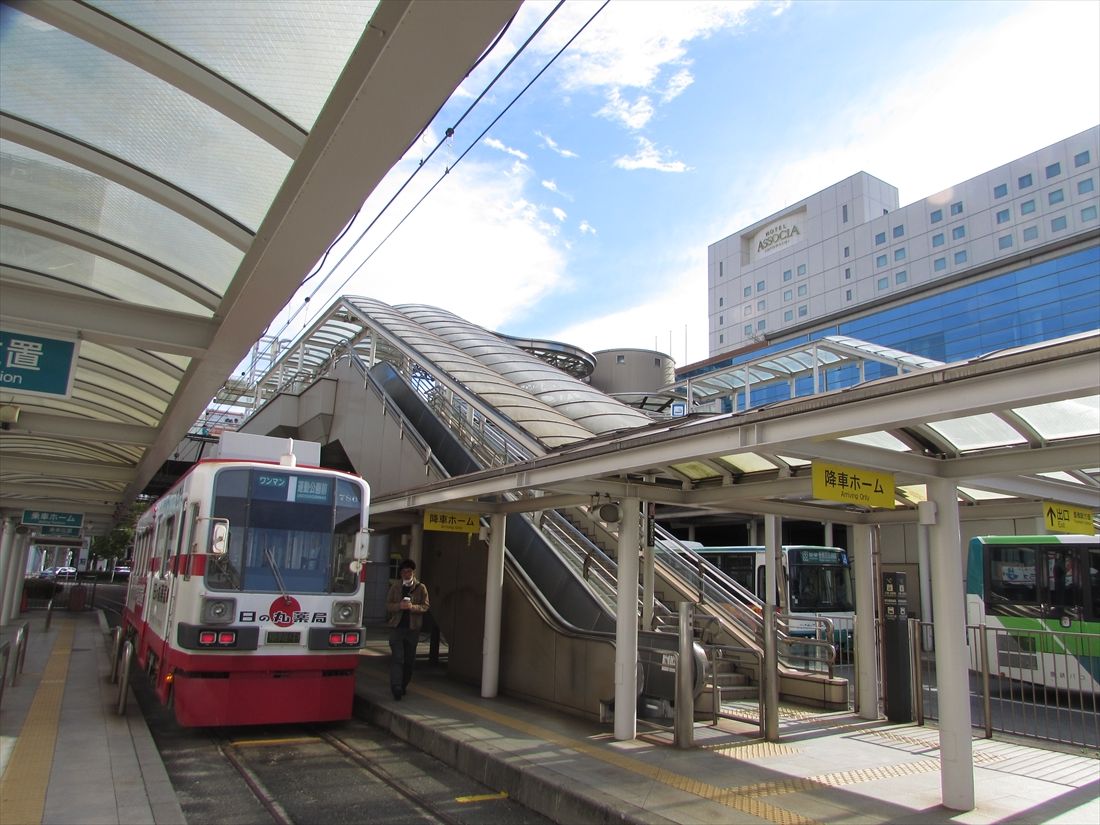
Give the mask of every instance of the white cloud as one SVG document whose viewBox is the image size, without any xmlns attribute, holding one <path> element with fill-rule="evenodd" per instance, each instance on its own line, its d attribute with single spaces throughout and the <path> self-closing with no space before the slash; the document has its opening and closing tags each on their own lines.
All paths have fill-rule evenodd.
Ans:
<svg viewBox="0 0 1100 825">
<path fill-rule="evenodd" d="M 581 234 L 590 234 L 594 235 L 597 234 L 597 230 L 586 220 L 582 220 L 578 227 Z"/>
<path fill-rule="evenodd" d="M 606 104 L 596 113 L 610 120 L 620 122 L 628 128 L 634 130 L 644 127 L 652 117 L 655 111 L 648 95 L 641 95 L 632 103 L 625 101 L 617 87 L 608 92 Z"/>
<path fill-rule="evenodd" d="M 497 150 L 513 156 L 524 161 L 528 160 L 528 156 L 524 151 L 507 146 L 497 139 L 493 138 L 487 138 L 483 140 L 483 144 Z"/>
<path fill-rule="evenodd" d="M 559 207 L 553 207 L 551 211 L 558 221 L 563 222 L 567 219 L 567 213 Z"/>
<path fill-rule="evenodd" d="M 650 293 L 649 299 L 618 311 L 569 325 L 551 333 L 546 337 L 575 344 L 590 352 L 619 347 L 653 349 L 671 355 L 678 364 L 694 363 L 708 356 L 706 304 L 706 248 L 699 246 L 692 250 L 685 259 L 674 264 L 658 279 L 663 288 Z"/>
<path fill-rule="evenodd" d="M 326 287 L 326 293 L 311 300 L 314 311 L 320 311 L 336 293 L 369 296 L 391 304 L 410 302 L 443 306 L 465 318 L 493 330 L 548 295 L 563 288 L 566 278 L 566 257 L 553 238 L 559 228 L 539 218 L 539 207 L 525 198 L 523 192 L 528 180 L 521 175 L 500 175 L 497 165 L 473 162 L 468 159 L 450 171 L 448 176 L 341 289 L 340 284 L 351 271 L 345 264 Z M 431 175 L 407 191 L 349 261 L 363 260 L 437 176 Z M 399 175 L 389 177 L 388 189 L 372 196 L 360 219 L 364 226 L 395 189 L 413 167 L 408 160 L 398 166 Z M 354 226 L 348 237 L 354 238 L 361 230 Z"/>
<path fill-rule="evenodd" d="M 557 193 L 559 190 L 557 184 L 552 180 L 542 180 L 541 183 L 542 187 L 550 191 Z"/>
<path fill-rule="evenodd" d="M 577 158 L 580 156 L 574 151 L 560 147 L 558 143 L 551 137 L 540 131 L 535 131 L 535 135 L 539 137 L 545 147 L 565 158 Z"/>
<path fill-rule="evenodd" d="M 691 169 L 681 161 L 674 161 L 662 160 L 661 153 L 652 141 L 644 137 L 637 137 L 638 149 L 634 156 L 630 157 L 625 156 L 617 158 L 614 162 L 615 167 L 626 170 L 649 169 L 664 172 L 682 173 Z"/>
<path fill-rule="evenodd" d="M 677 72 L 669 81 L 661 97 L 662 102 L 667 103 L 679 96 L 684 91 L 695 81 L 691 71 L 685 68 Z"/>
</svg>

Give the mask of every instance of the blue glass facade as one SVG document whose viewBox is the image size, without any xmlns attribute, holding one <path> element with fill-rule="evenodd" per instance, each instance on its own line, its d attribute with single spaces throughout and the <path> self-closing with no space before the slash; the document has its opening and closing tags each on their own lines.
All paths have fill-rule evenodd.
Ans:
<svg viewBox="0 0 1100 825">
<path fill-rule="evenodd" d="M 1095 246 L 1047 261 L 961 285 L 857 318 L 843 321 L 724 362 L 679 377 L 689 377 L 831 335 L 848 336 L 946 362 L 964 360 L 1001 349 L 1041 342 L 1077 333 L 1100 329 L 1100 246 Z M 827 389 L 838 389 L 858 383 L 858 370 L 853 366 L 826 371 Z M 761 388 L 752 394 L 752 407 L 790 398 L 790 392 L 784 383 Z M 895 374 L 891 367 L 868 362 L 865 367 L 866 381 Z M 809 377 L 796 382 L 795 395 L 811 394 L 813 380 Z"/>
</svg>

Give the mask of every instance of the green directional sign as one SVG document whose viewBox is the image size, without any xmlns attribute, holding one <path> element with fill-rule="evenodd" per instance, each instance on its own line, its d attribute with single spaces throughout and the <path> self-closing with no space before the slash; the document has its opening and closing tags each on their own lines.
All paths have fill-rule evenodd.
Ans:
<svg viewBox="0 0 1100 825">
<path fill-rule="evenodd" d="M 49 525 L 38 526 L 34 533 L 40 537 L 75 538 L 81 538 L 82 531 L 80 527 L 59 526 Z"/>
<path fill-rule="evenodd" d="M 77 340 L 52 338 L 0 328 L 0 390 L 21 394 L 55 397 L 70 397 L 74 375 L 78 344 Z"/>
<path fill-rule="evenodd" d="M 55 512 L 47 511 L 24 510 L 21 523 L 28 526 L 37 526 L 60 527 L 78 528 L 82 527 L 84 513 Z"/>
</svg>

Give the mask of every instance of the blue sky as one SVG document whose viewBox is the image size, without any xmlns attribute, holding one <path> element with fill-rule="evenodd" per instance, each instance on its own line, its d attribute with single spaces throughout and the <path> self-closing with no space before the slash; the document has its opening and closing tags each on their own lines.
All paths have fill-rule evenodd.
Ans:
<svg viewBox="0 0 1100 825">
<path fill-rule="evenodd" d="M 555 4 L 527 1 L 499 46 L 464 83 L 371 199 L 322 272 L 301 290 L 272 329 L 304 305 L 318 312 L 338 293 L 365 295 L 391 303 L 422 303 L 445 307 L 474 322 L 508 334 L 566 341 L 592 351 L 617 346 L 661 349 L 683 365 L 706 357 L 706 245 L 860 170 L 896 185 L 903 205 L 1100 123 L 1100 2 L 714 2 L 615 0 L 461 161 L 455 160 L 598 7 L 599 3 L 570 0 L 371 230 L 353 247 L 352 242 Z M 366 263 L 361 263 L 448 166 L 452 171 Z M 281 336 L 299 332 L 309 316 L 299 311 Z"/>
</svg>

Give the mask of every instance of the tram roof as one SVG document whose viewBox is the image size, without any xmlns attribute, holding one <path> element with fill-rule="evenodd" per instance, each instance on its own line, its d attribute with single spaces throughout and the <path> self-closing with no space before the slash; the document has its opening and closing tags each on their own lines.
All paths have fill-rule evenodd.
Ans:
<svg viewBox="0 0 1100 825">
<path fill-rule="evenodd" d="M 70 340 L 78 342 L 71 383 L 48 381 L 41 396 L 0 384 L 0 404 L 10 418 L 0 436 L 0 507 L 7 515 L 29 509 L 82 512 L 91 532 L 102 532 L 149 483 L 334 237 L 422 130 L 518 7 L 520 1 L 451 4 L 417 0 L 272 0 L 264 3 L 113 0 L 55 3 L 6 0 L 0 7 L 0 177 L 0 328 L 15 337 L 25 360 L 45 338 L 43 356 L 52 368 Z"/>
</svg>

